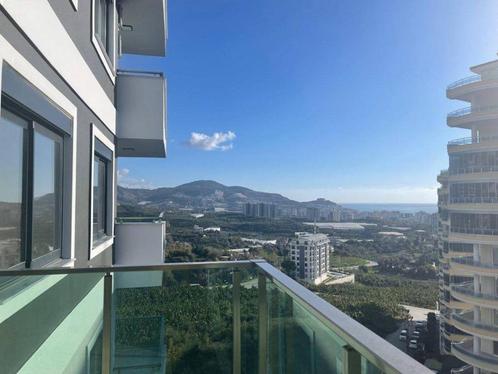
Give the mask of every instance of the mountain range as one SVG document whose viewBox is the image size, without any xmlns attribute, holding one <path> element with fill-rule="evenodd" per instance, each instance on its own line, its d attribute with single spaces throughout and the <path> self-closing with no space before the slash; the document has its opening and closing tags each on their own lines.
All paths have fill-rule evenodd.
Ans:
<svg viewBox="0 0 498 374">
<path fill-rule="evenodd" d="M 272 193 L 256 191 L 240 186 L 226 186 L 218 182 L 207 180 L 200 180 L 173 187 L 165 187 L 154 189 L 135 189 L 118 186 L 118 203 L 124 205 L 143 205 L 161 209 L 172 208 L 210 209 L 218 207 L 230 210 L 240 210 L 243 204 L 248 203 L 265 203 L 278 205 L 281 208 L 304 208 L 311 207 L 332 209 L 341 207 L 335 203 L 325 199 L 319 199 L 307 202 L 300 202 L 292 200 L 277 193 Z"/>
</svg>

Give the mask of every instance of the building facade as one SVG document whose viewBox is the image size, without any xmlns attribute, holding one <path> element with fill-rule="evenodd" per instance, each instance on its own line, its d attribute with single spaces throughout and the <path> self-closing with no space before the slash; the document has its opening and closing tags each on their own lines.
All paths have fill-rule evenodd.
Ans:
<svg viewBox="0 0 498 374">
<path fill-rule="evenodd" d="M 243 209 L 244 215 L 251 217 L 255 217 L 272 219 L 276 219 L 276 205 L 272 204 L 262 203 L 245 203 Z"/>
<path fill-rule="evenodd" d="M 441 269 L 441 347 L 444 352 L 451 353 L 469 365 L 467 369 L 479 373 L 498 372 L 498 186 L 498 61 L 496 60 L 470 68 L 475 75 L 458 81 L 447 87 L 447 98 L 466 101 L 470 106 L 447 114 L 447 126 L 470 130 L 470 137 L 448 142 L 449 168 L 439 175 L 439 202 Z"/>
<path fill-rule="evenodd" d="M 146 222 L 116 221 L 116 165 L 118 157 L 165 157 L 166 83 L 162 73 L 118 70 L 122 54 L 164 56 L 166 45 L 166 8 L 164 0 L 141 1 L 129 0 L 1 0 L 0 5 L 0 180 L 0 269 L 81 268 L 130 264 L 163 263 L 164 222 L 157 220 Z M 2 311 L 0 319 L 0 365 L 2 372 L 89 372 L 87 352 L 101 344 L 103 284 L 103 275 L 90 275 L 85 277 L 62 276 L 37 279 L 30 282 L 4 277 L 0 280 Z M 68 348 L 54 353 L 61 345 Z"/>
<path fill-rule="evenodd" d="M 296 267 L 296 274 L 298 278 L 308 283 L 315 284 L 320 284 L 328 277 L 329 263 L 329 253 L 332 249 L 327 235 L 303 232 L 298 232 L 288 243 L 288 248 L 290 260 L 293 261 Z"/>
</svg>

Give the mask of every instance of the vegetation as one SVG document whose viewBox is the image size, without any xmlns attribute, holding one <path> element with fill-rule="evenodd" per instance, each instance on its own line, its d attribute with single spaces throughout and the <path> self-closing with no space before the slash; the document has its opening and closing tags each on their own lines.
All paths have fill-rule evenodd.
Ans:
<svg viewBox="0 0 498 374">
<path fill-rule="evenodd" d="M 162 287 L 125 288 L 116 290 L 117 322 L 117 354 L 131 354 L 145 350 L 149 352 L 159 351 L 161 346 L 166 346 L 167 362 L 166 372 L 181 373 L 203 373 L 207 372 L 230 373 L 232 366 L 232 305 L 231 274 L 227 271 L 196 272 L 192 271 L 164 272 Z M 241 287 L 241 310 L 242 350 L 246 356 L 255 356 L 257 348 L 257 289 Z M 257 363 L 253 360 L 247 360 L 242 363 L 246 372 L 255 372 Z"/>
<path fill-rule="evenodd" d="M 322 285 L 310 288 L 336 307 L 381 336 L 385 336 L 396 330 L 399 323 L 408 317 L 407 311 L 399 304 L 404 304 L 431 309 L 435 308 L 438 295 L 437 283 L 411 280 L 367 272 L 355 272 L 356 284 L 345 284 L 328 286 Z"/>
<path fill-rule="evenodd" d="M 334 268 L 339 268 L 357 266 L 361 266 L 365 265 L 369 262 L 368 261 L 362 258 L 354 256 L 350 256 L 333 253 L 330 257 L 330 266 Z"/>
</svg>

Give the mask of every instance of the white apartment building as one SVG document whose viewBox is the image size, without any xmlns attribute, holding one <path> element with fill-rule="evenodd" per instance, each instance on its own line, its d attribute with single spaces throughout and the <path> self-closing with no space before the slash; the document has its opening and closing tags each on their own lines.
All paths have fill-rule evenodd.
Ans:
<svg viewBox="0 0 498 374">
<path fill-rule="evenodd" d="M 326 279 L 329 268 L 329 253 L 332 247 L 326 234 L 309 233 L 305 232 L 297 232 L 294 237 L 289 241 L 288 246 L 290 259 L 295 263 L 297 277 L 305 281 L 316 285 L 321 283 Z"/>
<path fill-rule="evenodd" d="M 447 87 L 447 98 L 466 101 L 470 106 L 448 113 L 447 125 L 470 130 L 470 137 L 448 142 L 449 169 L 439 175 L 438 180 L 441 184 L 439 192 L 441 259 L 441 313 L 442 349 L 453 354 L 468 365 L 465 369 L 476 374 L 498 372 L 498 59 L 470 68 L 475 75 L 458 81 Z"/>
</svg>

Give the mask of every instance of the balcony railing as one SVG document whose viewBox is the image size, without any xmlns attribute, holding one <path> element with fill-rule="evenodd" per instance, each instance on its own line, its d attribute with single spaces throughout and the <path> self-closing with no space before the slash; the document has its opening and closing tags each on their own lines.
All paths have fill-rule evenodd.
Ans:
<svg viewBox="0 0 498 374">
<path fill-rule="evenodd" d="M 448 142 L 448 146 L 456 146 L 474 144 L 480 144 L 488 142 L 498 142 L 498 136 L 490 136 L 488 137 L 466 137 L 452 140 Z"/>
<path fill-rule="evenodd" d="M 498 357 L 488 354 L 482 352 L 478 353 L 475 353 L 473 347 L 473 339 L 469 339 L 462 342 L 456 343 L 452 343 L 452 352 L 459 358 L 467 362 L 472 361 L 471 364 L 487 370 L 496 371 L 498 364 Z"/>
<path fill-rule="evenodd" d="M 494 105 L 492 106 L 481 106 L 467 107 L 452 111 L 452 112 L 448 113 L 447 117 L 450 118 L 456 118 L 471 114 L 484 113 L 489 113 L 498 111 L 498 106 Z"/>
<path fill-rule="evenodd" d="M 382 371 L 388 373 L 430 373 L 426 368 L 304 287 L 263 261 L 239 261 L 234 262 L 177 263 L 146 266 L 128 266 L 93 268 L 59 268 L 0 272 L 0 279 L 19 280 L 38 277 L 24 289 L 3 287 L 0 292 L 4 296 L 0 305 L 0 365 L 2 372 L 62 372 L 66 370 L 93 373 L 160 372 L 177 373 L 181 372 L 224 373 L 267 373 L 282 372 L 325 373 L 333 372 L 350 373 Z"/>
<path fill-rule="evenodd" d="M 498 301 L 498 295 L 485 294 L 480 292 L 476 292 L 473 288 L 473 285 L 455 285 L 451 286 L 451 291 L 457 293 L 470 296 L 474 298 L 493 301 Z M 459 297 L 455 295 L 457 298 Z"/>
<path fill-rule="evenodd" d="M 498 229 L 487 228 L 479 227 L 464 227 L 451 225 L 451 232 L 456 233 L 468 234 L 475 235 L 480 235 L 497 236 L 498 234 Z"/>
<path fill-rule="evenodd" d="M 447 88 L 448 90 L 451 89 L 471 83 L 481 81 L 481 76 L 479 75 L 472 75 L 458 80 L 448 85 Z"/>
<path fill-rule="evenodd" d="M 473 313 L 471 312 L 469 313 L 461 314 L 453 313 L 451 316 L 452 319 L 462 324 L 467 326 L 472 327 L 486 331 L 498 333 L 498 326 L 497 326 L 486 324 L 479 322 L 475 322 L 473 319 Z"/>
<path fill-rule="evenodd" d="M 148 216 L 140 217 L 142 216 L 138 216 L 136 217 L 117 217 L 116 219 L 116 223 L 157 223 L 164 222 L 164 218 L 159 216 Z"/>
<path fill-rule="evenodd" d="M 450 261 L 458 264 L 469 265 L 476 267 L 491 269 L 497 269 L 498 271 L 498 264 L 489 263 L 485 263 L 474 260 L 472 257 L 458 257 L 450 259 L 452 260 Z"/>
<path fill-rule="evenodd" d="M 473 374 L 473 367 L 470 365 L 466 365 L 459 368 L 457 368 L 451 369 L 450 373 L 453 374 Z"/>
<path fill-rule="evenodd" d="M 494 204 L 498 203 L 498 196 L 459 196 L 453 197 L 453 195 L 450 199 L 450 204 Z"/>
<path fill-rule="evenodd" d="M 490 166 L 472 166 L 466 167 L 452 168 L 449 170 L 451 175 L 466 174 L 479 173 L 494 172 L 498 172 L 498 165 L 492 165 Z"/>
</svg>

